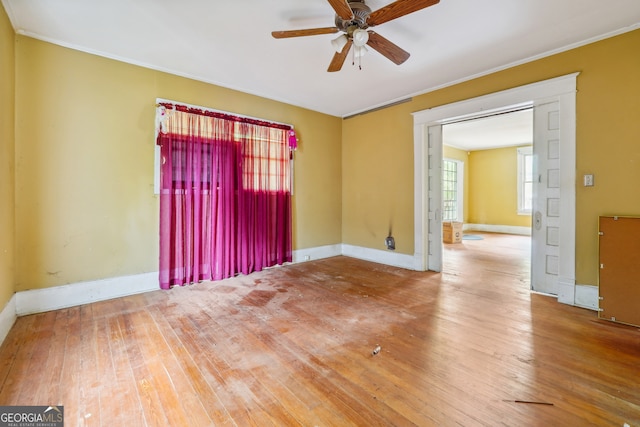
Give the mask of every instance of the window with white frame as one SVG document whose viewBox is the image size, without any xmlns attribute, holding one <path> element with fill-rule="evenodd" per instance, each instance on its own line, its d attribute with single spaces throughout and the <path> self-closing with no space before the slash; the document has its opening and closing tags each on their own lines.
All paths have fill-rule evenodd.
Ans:
<svg viewBox="0 0 640 427">
<path fill-rule="evenodd" d="M 442 198 L 443 202 L 442 217 L 442 221 L 463 221 L 463 213 L 462 209 L 463 197 L 463 163 L 457 160 L 443 159 L 443 166 L 442 188 L 443 192 Z"/>
<path fill-rule="evenodd" d="M 532 146 L 527 147 L 519 147 L 517 150 L 517 194 L 518 200 L 517 202 L 518 214 L 526 215 L 531 214 L 532 210 L 533 182 L 533 157 Z"/>
</svg>

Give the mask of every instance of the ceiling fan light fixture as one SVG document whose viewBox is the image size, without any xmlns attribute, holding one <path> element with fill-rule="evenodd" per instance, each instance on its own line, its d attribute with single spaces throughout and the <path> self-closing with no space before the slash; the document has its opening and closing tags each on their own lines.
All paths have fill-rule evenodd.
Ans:
<svg viewBox="0 0 640 427">
<path fill-rule="evenodd" d="M 348 40 L 347 35 L 343 34 L 331 41 L 333 47 L 337 53 L 340 53 L 346 44 L 347 44 Z"/>
<path fill-rule="evenodd" d="M 364 47 L 367 43 L 369 39 L 369 35 L 368 31 L 361 29 L 357 29 L 353 31 L 353 36 L 352 34 L 354 45 L 358 47 Z"/>
</svg>

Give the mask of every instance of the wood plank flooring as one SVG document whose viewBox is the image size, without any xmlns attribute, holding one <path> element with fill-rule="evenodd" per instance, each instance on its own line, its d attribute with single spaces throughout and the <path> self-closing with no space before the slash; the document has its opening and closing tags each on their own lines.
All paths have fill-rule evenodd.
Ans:
<svg viewBox="0 0 640 427">
<path fill-rule="evenodd" d="M 560 304 L 555 299 L 529 292 L 529 239 L 521 236 L 482 234 L 484 240 L 469 240 L 446 246 L 444 273 L 416 272 L 343 257 L 307 262 L 217 282 L 160 291 L 19 318 L 0 349 L 0 405 L 64 405 L 66 426 L 579 426 L 640 426 L 640 329 L 598 320 L 595 312 Z M 382 351 L 371 354 L 378 344 Z"/>
</svg>

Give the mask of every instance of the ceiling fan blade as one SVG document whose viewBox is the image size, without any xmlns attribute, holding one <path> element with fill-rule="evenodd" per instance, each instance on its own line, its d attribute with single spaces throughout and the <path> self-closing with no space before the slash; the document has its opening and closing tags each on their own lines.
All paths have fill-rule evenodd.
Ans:
<svg viewBox="0 0 640 427">
<path fill-rule="evenodd" d="M 328 0 L 328 1 L 338 16 L 344 20 L 350 20 L 354 18 L 353 12 L 346 0 Z"/>
<path fill-rule="evenodd" d="M 439 3 L 440 0 L 398 0 L 371 13 L 367 20 L 367 24 L 370 26 L 378 25 L 414 12 Z"/>
<path fill-rule="evenodd" d="M 333 58 L 328 68 L 327 72 L 333 72 L 340 71 L 345 61 L 349 51 L 353 43 L 351 39 L 350 39 L 343 48 L 341 52 L 335 53 Z"/>
<path fill-rule="evenodd" d="M 277 31 L 272 31 L 272 36 L 277 39 L 286 38 L 296 37 L 317 35 L 326 34 L 330 34 L 338 32 L 340 30 L 336 27 L 326 27 L 324 28 L 303 29 L 299 30 Z"/>
<path fill-rule="evenodd" d="M 397 65 L 401 64 L 409 58 L 410 54 L 382 36 L 372 31 L 369 31 L 369 39 L 367 43 L 369 46 L 393 62 Z"/>
</svg>

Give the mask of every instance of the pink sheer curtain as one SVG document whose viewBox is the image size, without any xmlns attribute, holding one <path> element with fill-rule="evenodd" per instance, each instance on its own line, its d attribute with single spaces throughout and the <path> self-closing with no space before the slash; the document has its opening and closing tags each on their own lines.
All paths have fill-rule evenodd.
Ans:
<svg viewBox="0 0 640 427">
<path fill-rule="evenodd" d="M 291 166 L 290 127 L 188 108 L 181 106 L 165 116 L 158 138 L 161 151 L 160 238 L 160 288 L 167 289 L 173 286 L 207 280 L 219 280 L 291 261 L 292 254 L 291 231 Z"/>
</svg>

